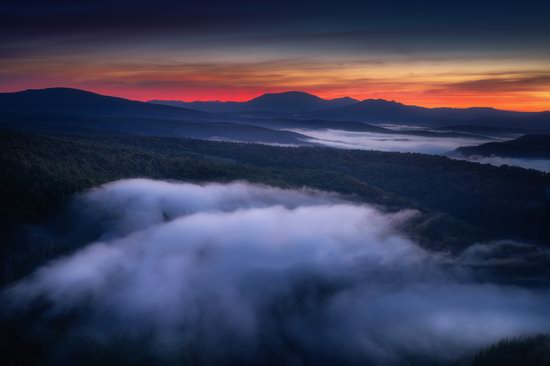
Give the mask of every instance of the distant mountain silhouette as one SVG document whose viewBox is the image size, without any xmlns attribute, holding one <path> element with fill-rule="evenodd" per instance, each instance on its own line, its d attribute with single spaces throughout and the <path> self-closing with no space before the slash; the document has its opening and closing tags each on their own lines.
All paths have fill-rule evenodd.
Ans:
<svg viewBox="0 0 550 366">
<path fill-rule="evenodd" d="M 416 106 L 409 106 L 393 101 L 388 101 L 380 99 L 369 99 L 346 106 L 337 107 L 321 111 L 316 111 L 304 114 L 304 117 L 311 118 L 319 118 L 337 120 L 350 120 L 379 123 L 404 121 L 409 122 L 423 121 L 429 118 L 429 109 Z"/>
<path fill-rule="evenodd" d="M 47 89 L 28 90 L 12 93 L 0 93 L 0 111 L 20 113 L 50 113 L 95 116 L 105 116 L 151 118 L 195 118 L 208 116 L 205 112 L 152 104 L 103 95 L 77 89 L 65 88 L 49 88 Z"/>
<path fill-rule="evenodd" d="M 346 97 L 329 100 L 323 99 L 311 94 L 297 91 L 281 93 L 265 94 L 246 102 L 222 102 L 218 101 L 206 102 L 197 101 L 192 102 L 153 100 L 149 103 L 167 105 L 216 113 L 232 113 L 243 118 L 284 118 L 372 123 L 391 123 L 437 127 L 455 125 L 476 127 L 481 126 L 524 129 L 533 131 L 550 130 L 550 112 L 520 112 L 500 110 L 489 107 L 455 108 L 428 108 L 380 99 L 368 99 L 361 101 Z"/>
<path fill-rule="evenodd" d="M 304 118 L 318 118 L 334 120 L 345 120 L 360 121 L 370 123 L 389 123 L 412 124 L 431 126 L 441 126 L 451 124 L 463 123 L 477 118 L 488 117 L 495 119 L 502 118 L 516 118 L 530 116 L 533 113 L 521 112 L 504 111 L 491 108 L 428 108 L 411 105 L 407 105 L 393 101 L 389 101 L 380 99 L 368 99 L 360 102 L 345 106 L 300 114 Z"/>
<path fill-rule="evenodd" d="M 197 101 L 193 102 L 153 100 L 149 103 L 174 106 L 199 110 L 208 112 L 221 113 L 256 111 L 260 111 L 282 113 L 297 113 L 344 106 L 356 103 L 359 101 L 352 98 L 346 97 L 327 100 L 308 93 L 297 91 L 291 91 L 280 93 L 271 93 L 265 94 L 245 102 Z"/>
<path fill-rule="evenodd" d="M 474 146 L 460 147 L 454 151 L 464 156 L 494 156 L 510 158 L 541 159 L 550 159 L 550 134 L 529 134 L 513 140 L 501 142 L 492 142 Z"/>
<path fill-rule="evenodd" d="M 76 89 L 62 88 L 39 89 L 12 93 L 0 93 L 0 128 L 12 129 L 29 132 L 96 135 L 101 134 L 130 134 L 150 136 L 178 137 L 248 142 L 302 145 L 311 145 L 311 138 L 294 132 L 273 130 L 266 127 L 226 122 L 205 112 L 128 100 L 121 98 L 106 96 Z"/>
<path fill-rule="evenodd" d="M 327 100 L 307 93 L 296 91 L 290 91 L 292 92 L 265 94 L 246 103 L 257 110 L 266 110 L 270 111 L 291 113 L 317 110 L 326 108 L 330 108 L 344 106 L 356 103 L 358 101 L 351 98 L 342 98 Z"/>
<path fill-rule="evenodd" d="M 146 119 L 154 119 L 159 127 L 166 126 L 166 121 L 160 124 L 159 120 L 174 120 L 196 123 L 211 122 L 224 122 L 246 124 L 278 129 L 299 128 L 325 128 L 375 132 L 378 127 L 367 124 L 387 123 L 428 126 L 432 128 L 446 126 L 479 126 L 525 130 L 527 132 L 550 131 L 550 112 L 535 113 L 504 111 L 491 108 L 428 108 L 379 99 L 370 99 L 359 101 L 349 98 L 341 98 L 328 100 L 306 93 L 296 91 L 281 93 L 265 94 L 246 102 L 161 102 L 165 103 L 176 103 L 177 107 L 129 100 L 121 98 L 102 95 L 82 90 L 66 88 L 51 88 L 10 93 L 0 93 L 0 114 L 48 115 L 48 119 L 60 121 L 59 115 L 68 116 L 79 116 L 87 119 L 98 118 L 139 119 L 141 124 Z M 223 113 L 208 113 L 204 109 L 217 110 L 221 109 Z M 202 108 L 202 111 L 182 107 L 182 105 Z"/>
</svg>

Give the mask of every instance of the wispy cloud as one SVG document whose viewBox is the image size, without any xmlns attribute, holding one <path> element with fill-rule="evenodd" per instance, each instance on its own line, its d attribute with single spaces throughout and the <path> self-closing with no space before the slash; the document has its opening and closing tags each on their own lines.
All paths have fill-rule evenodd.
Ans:
<svg viewBox="0 0 550 366">
<path fill-rule="evenodd" d="M 382 98 L 429 106 L 470 106 L 484 104 L 508 109 L 543 110 L 549 104 L 548 81 L 550 55 L 547 48 L 548 23 L 544 17 L 548 6 L 540 2 L 530 5 L 477 3 L 475 12 L 465 3 L 442 4 L 434 1 L 423 2 L 422 6 L 401 0 L 390 6 L 383 3 L 359 2 L 334 4 L 313 2 L 280 2 L 275 6 L 269 3 L 252 5 L 248 2 L 216 2 L 207 8 L 203 5 L 169 1 L 154 6 L 145 1 L 117 2 L 98 1 L 85 4 L 62 2 L 54 4 L 26 0 L 16 2 L 10 1 L 0 9 L 3 21 L 0 25 L 0 91 L 57 86 L 79 87 L 135 99 L 197 99 L 245 100 L 266 92 L 300 89 L 326 97 Z"/>
</svg>

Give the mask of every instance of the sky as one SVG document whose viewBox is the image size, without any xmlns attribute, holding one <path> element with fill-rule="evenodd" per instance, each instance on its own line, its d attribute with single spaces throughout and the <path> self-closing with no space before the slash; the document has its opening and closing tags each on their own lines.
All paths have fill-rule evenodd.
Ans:
<svg viewBox="0 0 550 366">
<path fill-rule="evenodd" d="M 192 1 L 73 1 L 3 0 L 0 11 L 0 92 L 60 86 L 72 87 L 139 100 L 159 99 L 192 100 L 247 100 L 264 93 L 300 90 L 326 98 L 349 96 L 359 99 L 380 98 L 430 107 L 441 106 L 463 107 L 474 106 L 491 106 L 503 109 L 533 111 L 550 110 L 550 1 L 544 1 L 358 1 Z"/>
</svg>

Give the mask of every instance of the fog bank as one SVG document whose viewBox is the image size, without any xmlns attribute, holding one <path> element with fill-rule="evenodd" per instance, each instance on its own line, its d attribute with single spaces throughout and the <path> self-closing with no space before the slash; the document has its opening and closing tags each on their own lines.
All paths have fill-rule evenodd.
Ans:
<svg viewBox="0 0 550 366">
<path fill-rule="evenodd" d="M 460 147 L 467 146 L 476 146 L 485 143 L 494 141 L 495 139 L 447 137 L 430 137 L 409 135 L 370 133 L 372 132 L 358 132 L 339 130 L 308 130 L 298 129 L 293 131 L 315 138 L 313 142 L 336 148 L 374 150 L 392 152 L 408 152 L 447 156 L 451 158 L 499 166 L 504 165 L 515 166 L 547 172 L 550 172 L 550 160 L 536 159 L 522 159 L 498 157 L 462 157 L 458 155 L 449 153 Z M 415 127 L 382 125 L 398 131 L 409 131 L 424 130 Z"/>
<path fill-rule="evenodd" d="M 244 183 L 195 185 L 138 179 L 113 182 L 78 197 L 73 204 L 73 231 L 92 226 L 102 231 L 100 238 L 75 253 L 44 266 L 3 294 L 8 305 L 6 316 L 30 319 L 30 323 L 18 330 L 28 340 L 45 344 L 51 362 L 72 361 L 85 349 L 102 350 L 132 344 L 132 355 L 152 357 L 155 362 L 173 361 L 200 364 L 380 364 L 405 364 L 424 360 L 449 361 L 503 338 L 550 331 L 550 293 L 544 289 L 526 289 L 478 281 L 458 260 L 428 252 L 401 232 L 400 227 L 418 212 L 410 210 L 386 214 L 371 206 L 346 202 L 332 194 L 308 190 L 287 190 Z M 463 257 L 471 262 L 487 251 L 478 248 Z M 59 334 L 59 322 L 65 330 Z"/>
<path fill-rule="evenodd" d="M 292 130 L 302 134 L 310 136 L 317 139 L 314 142 L 337 148 L 359 149 L 385 151 L 402 152 L 412 152 L 441 155 L 462 146 L 473 146 L 492 141 L 488 139 L 474 138 L 430 137 L 409 135 L 372 133 L 373 132 L 359 132 L 339 130 L 330 130 Z"/>
</svg>

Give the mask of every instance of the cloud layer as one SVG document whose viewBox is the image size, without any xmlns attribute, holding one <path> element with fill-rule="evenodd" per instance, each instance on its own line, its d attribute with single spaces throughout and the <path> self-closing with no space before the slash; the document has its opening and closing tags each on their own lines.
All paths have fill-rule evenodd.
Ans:
<svg viewBox="0 0 550 366">
<path fill-rule="evenodd" d="M 313 137 L 320 140 L 316 142 L 329 146 L 341 148 L 361 149 L 385 151 L 408 152 L 413 152 L 442 155 L 461 146 L 468 146 L 477 145 L 491 141 L 490 139 L 482 138 L 427 137 L 423 136 L 408 135 L 386 134 L 367 132 L 361 132 L 338 130 L 313 130 L 295 129 L 294 131 Z"/>
<path fill-rule="evenodd" d="M 460 147 L 473 146 L 494 141 L 494 139 L 483 138 L 443 137 L 430 137 L 410 135 L 394 135 L 366 132 L 359 132 L 339 130 L 317 130 L 295 129 L 293 131 L 315 138 L 313 142 L 333 147 L 348 149 L 360 149 L 399 152 L 413 152 L 440 155 L 444 155 L 454 159 L 465 160 L 498 166 L 507 165 L 514 166 L 546 172 L 550 172 L 550 160 L 540 159 L 526 159 L 499 157 L 483 157 L 477 156 L 467 157 L 449 153 Z"/>
<path fill-rule="evenodd" d="M 350 364 L 354 363 L 395 364 L 426 360 L 448 361 L 505 337 L 550 331 L 550 295 L 547 291 L 478 283 L 469 271 L 443 256 L 427 252 L 401 233 L 399 227 L 418 212 L 408 210 L 387 214 L 367 205 L 351 204 L 331 194 L 307 190 L 288 190 L 242 183 L 197 185 L 141 180 L 111 182 L 76 199 L 72 224 L 76 231 L 93 226 L 101 232 L 100 238 L 71 255 L 51 263 L 4 293 L 12 309 L 7 314 L 33 321 L 22 331 L 34 342 L 43 342 L 50 350 L 47 355 L 52 362 L 72 361 L 83 350 L 92 349 L 97 358 L 103 350 L 113 348 L 120 358 L 149 357 L 157 362 L 185 362 L 199 364 Z M 132 352 L 125 354 L 120 345 L 131 345 Z M 476 257 L 474 252 L 467 254 L 470 262 Z"/>
<path fill-rule="evenodd" d="M 539 111 L 548 107 L 550 78 L 548 41 L 550 5 L 546 1 L 528 0 L 521 3 L 487 0 L 483 2 L 447 2 L 424 0 L 420 3 L 398 0 L 388 3 L 377 1 L 322 2 L 318 1 L 211 1 L 207 4 L 165 0 L 157 4 L 142 0 L 96 1 L 83 4 L 67 1 L 6 0 L 0 10 L 0 91 L 13 91 L 30 88 L 68 86 L 134 99 L 247 100 L 266 92 L 302 90 L 328 98 L 348 96 L 359 99 L 381 98 L 426 106 L 491 106 L 507 109 Z"/>
</svg>

